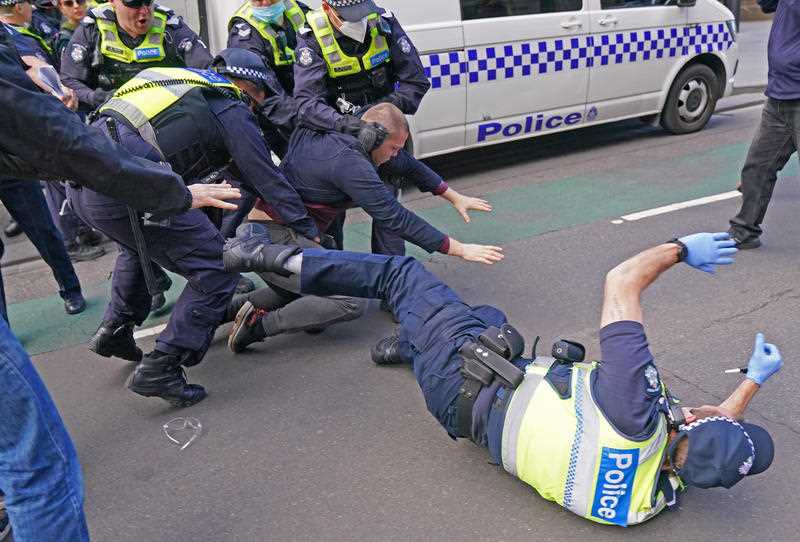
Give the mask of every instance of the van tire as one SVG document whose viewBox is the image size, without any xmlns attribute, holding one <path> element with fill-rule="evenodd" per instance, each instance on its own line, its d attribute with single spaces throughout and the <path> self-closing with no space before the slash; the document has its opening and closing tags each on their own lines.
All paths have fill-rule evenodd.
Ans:
<svg viewBox="0 0 800 542">
<path fill-rule="evenodd" d="M 715 73 L 711 68 L 703 64 L 694 64 L 682 71 L 677 77 L 670 88 L 661 118 L 661 125 L 667 131 L 674 134 L 685 134 L 695 132 L 704 128 L 714 111 L 718 98 L 719 82 Z"/>
</svg>

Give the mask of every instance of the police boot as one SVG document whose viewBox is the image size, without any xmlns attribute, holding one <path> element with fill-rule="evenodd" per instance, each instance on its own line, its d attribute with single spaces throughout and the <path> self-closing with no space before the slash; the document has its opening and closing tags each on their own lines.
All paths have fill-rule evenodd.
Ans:
<svg viewBox="0 0 800 542">
<path fill-rule="evenodd" d="M 252 343 L 263 341 L 266 336 L 266 332 L 262 324 L 262 318 L 266 315 L 267 311 L 263 309 L 256 308 L 249 300 L 241 308 L 237 314 L 228 339 L 228 345 L 230 350 L 235 353 L 239 353 L 245 350 Z"/>
<path fill-rule="evenodd" d="M 303 252 L 300 247 L 294 246 L 276 245 L 272 244 L 267 228 L 261 224 L 253 223 L 246 223 L 237 228 L 237 237 L 230 239 L 226 242 L 223 254 L 224 269 L 229 272 L 245 272 L 249 271 L 262 272 L 271 272 L 284 276 L 292 275 L 282 267 L 291 256 Z"/>
<path fill-rule="evenodd" d="M 142 358 L 143 353 L 136 345 L 133 335 L 134 322 L 124 322 L 104 321 L 90 340 L 88 344 L 89 350 L 103 357 L 116 357 L 130 361 L 139 362 Z"/>
<path fill-rule="evenodd" d="M 370 354 L 373 362 L 379 365 L 392 365 L 401 364 L 405 362 L 399 351 L 399 335 L 393 335 L 380 340 L 377 344 L 371 348 Z"/>
<path fill-rule="evenodd" d="M 5 235 L 9 238 L 15 237 L 23 233 L 21 226 L 15 221 L 12 219 L 4 229 Z"/>
<path fill-rule="evenodd" d="M 187 383 L 184 371 L 180 365 L 181 361 L 180 356 L 166 354 L 155 350 L 144 357 L 141 362 L 135 369 L 128 382 L 128 388 L 135 393 L 147 397 L 160 397 L 176 407 L 186 407 L 194 405 L 206 397 L 206 390 L 201 386 Z"/>
</svg>

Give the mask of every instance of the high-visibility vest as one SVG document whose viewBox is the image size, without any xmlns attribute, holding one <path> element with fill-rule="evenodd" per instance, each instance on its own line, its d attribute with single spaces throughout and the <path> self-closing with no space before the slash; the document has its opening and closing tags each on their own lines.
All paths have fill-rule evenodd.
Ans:
<svg viewBox="0 0 800 542">
<path fill-rule="evenodd" d="M 36 40 L 40 45 L 45 52 L 50 56 L 52 56 L 53 52 L 52 48 L 48 45 L 44 38 L 34 32 L 23 26 L 13 25 L 9 24 L 10 27 L 16 31 L 21 34 L 32 38 Z"/>
<path fill-rule="evenodd" d="M 368 32 L 371 38 L 370 46 L 367 52 L 360 57 L 352 57 L 345 54 L 335 37 L 334 30 L 326 14 L 321 9 L 307 13 L 307 20 L 321 48 L 323 57 L 326 63 L 328 74 L 331 78 L 338 78 L 371 71 L 381 66 L 391 62 L 391 52 L 386 38 L 380 31 L 379 27 L 380 15 L 374 13 L 368 16 Z"/>
<path fill-rule="evenodd" d="M 91 10 L 92 15 L 94 15 L 100 36 L 100 51 L 103 56 L 127 64 L 155 62 L 163 60 L 167 56 L 164 44 L 168 15 L 158 10 L 154 10 L 152 24 L 141 44 L 132 49 L 124 44 L 119 34 L 117 23 L 109 17 L 113 11 L 113 5 L 103 5 Z"/>
<path fill-rule="evenodd" d="M 625 526 L 643 522 L 659 513 L 668 504 L 658 484 L 668 444 L 668 426 L 665 414 L 661 414 L 657 427 L 649 438 L 639 441 L 632 440 L 620 434 L 609 422 L 592 397 L 591 376 L 597 365 L 590 363 L 575 363 L 572 369 L 570 396 L 564 400 L 545 378 L 552 358 L 538 358 L 526 368 L 525 380 L 514 392 L 507 409 L 502 436 L 502 459 L 505 470 L 533 487 L 544 498 L 555 502 L 583 517 L 596 522 Z M 670 480 L 676 485 L 680 482 L 674 478 Z"/>
<path fill-rule="evenodd" d="M 258 31 L 261 36 L 269 43 L 273 51 L 275 66 L 288 66 L 293 64 L 295 59 L 294 52 L 287 44 L 281 47 L 278 41 L 278 33 L 271 24 L 261 21 L 253 16 L 252 7 L 250 3 L 246 1 L 234 14 L 229 23 L 229 31 L 233 26 L 237 17 L 244 20 Z M 297 33 L 306 23 L 305 15 L 302 10 L 294 0 L 285 0 L 287 7 L 284 16 L 290 23 Z"/>
<path fill-rule="evenodd" d="M 195 89 L 214 89 L 227 93 L 236 100 L 240 97 L 240 90 L 225 77 L 213 71 L 184 68 L 150 68 L 140 72 L 114 93 L 111 99 L 100 108 L 99 114 L 114 113 L 122 117 L 135 129 L 139 132 L 143 139 L 161 152 L 151 121 Z"/>
</svg>

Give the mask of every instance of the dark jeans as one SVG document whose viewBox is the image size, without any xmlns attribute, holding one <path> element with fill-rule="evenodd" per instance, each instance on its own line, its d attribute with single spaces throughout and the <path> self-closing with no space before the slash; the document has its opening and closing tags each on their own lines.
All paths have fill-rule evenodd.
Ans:
<svg viewBox="0 0 800 542">
<path fill-rule="evenodd" d="M 37 249 L 41 256 L 50 267 L 58 284 L 61 297 L 65 299 L 74 294 L 82 292 L 79 280 L 65 248 L 63 239 L 51 217 L 40 184 L 32 181 L 3 178 L 0 181 L 0 200 Z"/>
<path fill-rule="evenodd" d="M 764 218 L 771 198 L 778 174 L 796 150 L 800 139 L 800 100 L 785 101 L 769 98 L 763 109 L 761 121 L 756 134 L 751 144 L 741 175 L 742 206 L 738 214 L 729 221 L 735 236 L 741 241 L 760 236 L 763 231 L 760 226 Z"/>
<path fill-rule="evenodd" d="M 269 311 L 262 321 L 268 336 L 324 328 L 334 324 L 359 318 L 363 314 L 366 307 L 366 301 L 358 298 L 334 295 L 325 297 L 306 295 L 300 295 L 300 278 L 297 274 L 287 278 L 270 273 L 262 273 L 261 278 L 271 287 L 260 289 L 248 295 L 248 299 L 257 307 Z M 268 221 L 262 223 L 268 228 L 273 243 L 297 246 L 304 248 L 319 248 L 318 244 L 297 233 L 289 227 Z"/>
</svg>

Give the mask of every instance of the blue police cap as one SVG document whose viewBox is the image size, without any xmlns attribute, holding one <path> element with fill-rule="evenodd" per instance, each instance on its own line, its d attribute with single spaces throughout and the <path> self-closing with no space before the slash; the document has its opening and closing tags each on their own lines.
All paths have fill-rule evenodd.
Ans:
<svg viewBox="0 0 800 542">
<path fill-rule="evenodd" d="M 229 48 L 220 52 L 211 65 L 211 69 L 221 74 L 237 79 L 248 80 L 260 86 L 265 90 L 274 94 L 282 94 L 283 90 L 272 70 L 268 68 L 260 56 L 252 51 L 240 48 Z"/>
<path fill-rule="evenodd" d="M 680 431 L 669 447 L 669 456 L 674 465 L 674 456 L 678 443 L 685 438 L 689 440 L 687 462 L 676 472 L 687 485 L 703 488 L 721 487 L 730 488 L 746 476 L 762 473 L 771 465 L 774 455 L 774 444 L 766 430 L 754 424 L 740 423 L 728 417 L 713 416 L 701 419 L 681 427 Z"/>
<path fill-rule="evenodd" d="M 337 14 L 345 21 L 354 22 L 358 21 L 373 13 L 377 13 L 378 8 L 372 0 L 325 0 L 328 5 L 336 10 Z"/>
<path fill-rule="evenodd" d="M 30 0 L 0 0 L 0 7 L 3 7 L 12 6 L 19 3 L 27 2 Z"/>
</svg>

